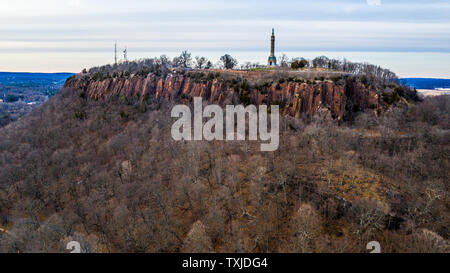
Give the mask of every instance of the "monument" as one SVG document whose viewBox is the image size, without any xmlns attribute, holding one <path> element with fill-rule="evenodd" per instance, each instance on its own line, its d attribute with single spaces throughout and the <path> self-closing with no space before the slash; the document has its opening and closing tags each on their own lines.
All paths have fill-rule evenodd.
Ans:
<svg viewBox="0 0 450 273">
<path fill-rule="evenodd" d="M 268 66 L 277 66 L 275 54 L 275 40 L 274 29 L 272 29 L 271 42 L 271 53 L 268 59 Z"/>
</svg>

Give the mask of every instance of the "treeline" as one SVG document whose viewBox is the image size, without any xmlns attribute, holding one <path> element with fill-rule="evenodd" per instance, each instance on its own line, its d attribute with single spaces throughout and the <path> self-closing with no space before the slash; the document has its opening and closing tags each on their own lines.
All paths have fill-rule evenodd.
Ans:
<svg viewBox="0 0 450 273">
<path fill-rule="evenodd" d="M 173 70 L 208 69 L 239 69 L 244 70 L 261 69 L 267 67 L 258 63 L 247 62 L 239 66 L 239 62 L 229 54 L 224 55 L 215 63 L 205 57 L 200 56 L 192 57 L 192 54 L 187 51 L 183 51 L 180 55 L 171 59 L 166 55 L 161 55 L 160 57 L 121 62 L 117 64 L 94 67 L 88 70 L 83 70 L 83 73 L 96 74 L 103 77 L 112 76 L 112 77 L 125 76 L 132 74 L 141 74 L 145 75 L 149 73 L 163 74 L 168 73 Z M 294 70 L 310 68 L 315 69 L 320 69 L 357 75 L 364 75 L 368 77 L 379 79 L 386 82 L 395 80 L 397 77 L 394 72 L 372 64 L 351 62 L 347 60 L 330 59 L 324 55 L 311 60 L 303 58 L 294 58 L 289 61 L 286 55 L 280 56 L 280 69 L 289 68 Z"/>
<path fill-rule="evenodd" d="M 391 81 L 397 78 L 396 74 L 388 69 L 382 68 L 382 67 L 367 63 L 363 63 L 351 62 L 347 60 L 330 59 L 325 56 L 315 57 L 313 60 L 308 60 L 304 58 L 295 58 L 290 62 L 284 61 L 288 59 L 282 57 L 282 66 L 289 66 L 293 69 L 311 68 L 331 70 L 334 71 L 340 71 L 345 73 L 354 74 L 364 75 L 378 78 L 387 81 Z"/>
<path fill-rule="evenodd" d="M 238 62 L 228 54 L 223 55 L 218 63 L 214 64 L 210 60 L 205 57 L 199 56 L 194 57 L 187 51 L 183 51 L 180 55 L 170 59 L 166 54 L 156 58 L 141 59 L 133 61 L 126 61 L 111 65 L 110 64 L 91 68 L 88 72 L 85 68 L 82 73 L 84 74 L 88 73 L 93 75 L 101 73 L 102 75 L 108 74 L 114 76 L 136 74 L 146 74 L 150 73 L 162 74 L 167 73 L 174 69 L 184 70 L 197 69 L 209 69 L 216 68 L 231 69 L 235 68 Z"/>
</svg>

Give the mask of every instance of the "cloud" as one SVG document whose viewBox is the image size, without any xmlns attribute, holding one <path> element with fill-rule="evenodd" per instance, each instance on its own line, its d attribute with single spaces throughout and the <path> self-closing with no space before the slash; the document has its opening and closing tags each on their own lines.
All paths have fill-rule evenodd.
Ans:
<svg viewBox="0 0 450 273">
<path fill-rule="evenodd" d="M 402 75 L 450 75 L 448 65 L 450 58 L 450 1 L 436 0 L 400 0 L 394 1 L 372 0 L 325 0 L 313 1 L 286 0 L 276 4 L 267 0 L 231 0 L 223 1 L 193 0 L 189 1 L 181 0 L 150 1 L 136 0 L 14 0 L 0 8 L 0 70 L 12 70 L 79 71 L 84 67 L 95 66 L 110 62 L 114 55 L 114 42 L 121 48 L 128 47 L 130 59 L 164 55 L 175 57 L 184 49 L 217 61 L 225 52 L 242 61 L 257 61 L 263 63 L 267 61 L 267 52 L 270 48 L 270 30 L 275 27 L 277 38 L 277 51 L 286 53 L 291 57 L 301 56 L 310 58 L 336 51 L 335 57 L 375 63 L 397 71 Z M 414 65 L 429 57 L 427 52 L 434 57 L 426 62 L 427 66 Z M 377 53 L 381 59 L 369 59 Z M 361 52 L 354 56 L 349 52 Z"/>
<path fill-rule="evenodd" d="M 368 5 L 371 6 L 380 6 L 382 5 L 381 0 L 366 0 Z"/>
<path fill-rule="evenodd" d="M 71 7 L 77 7 L 81 5 L 81 0 L 68 0 L 67 3 L 68 6 Z"/>
</svg>

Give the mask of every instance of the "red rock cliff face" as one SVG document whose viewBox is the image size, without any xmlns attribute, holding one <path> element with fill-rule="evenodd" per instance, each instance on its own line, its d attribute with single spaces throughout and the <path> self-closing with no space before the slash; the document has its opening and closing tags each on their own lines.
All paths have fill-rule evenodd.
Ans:
<svg viewBox="0 0 450 273">
<path fill-rule="evenodd" d="M 244 96 L 252 104 L 280 104 L 280 110 L 283 114 L 298 117 L 302 115 L 312 116 L 322 109 L 328 109 L 333 117 L 338 120 L 349 115 L 349 112 L 371 109 L 376 112 L 381 111 L 380 98 L 376 93 L 358 82 L 353 82 L 341 84 L 336 84 L 330 81 L 322 81 L 311 83 L 285 82 L 277 85 L 273 84 L 258 89 L 251 86 L 247 91 L 234 87 L 228 82 L 221 78 L 203 81 L 197 81 L 187 76 L 177 74 L 173 75 L 169 74 L 166 78 L 161 78 L 151 74 L 146 77 L 136 76 L 131 76 L 127 78 L 111 78 L 103 80 L 95 80 L 83 78 L 79 76 L 68 79 L 64 87 L 84 90 L 87 97 L 94 100 L 107 99 L 113 96 L 138 96 L 142 100 L 146 97 L 150 96 L 169 101 L 182 101 L 196 96 L 200 96 L 210 103 L 223 104 L 239 104 Z"/>
</svg>

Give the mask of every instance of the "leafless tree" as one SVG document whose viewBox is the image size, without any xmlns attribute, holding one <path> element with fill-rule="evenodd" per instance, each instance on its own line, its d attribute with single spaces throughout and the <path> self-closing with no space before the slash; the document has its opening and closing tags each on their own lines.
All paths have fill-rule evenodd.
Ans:
<svg viewBox="0 0 450 273">
<path fill-rule="evenodd" d="M 196 221 L 192 226 L 183 243 L 182 252 L 189 253 L 209 253 L 213 251 L 213 248 L 211 240 L 207 234 L 205 227 L 201 221 Z"/>
<path fill-rule="evenodd" d="M 288 67 L 288 62 L 289 60 L 287 55 L 283 53 L 279 58 L 280 65 L 283 67 Z"/>
<path fill-rule="evenodd" d="M 224 54 L 220 59 L 220 60 L 222 63 L 224 68 L 227 69 L 233 69 L 237 64 L 238 63 L 236 59 L 235 59 L 231 56 L 228 54 Z"/>
<path fill-rule="evenodd" d="M 196 67 L 197 69 L 201 69 L 205 68 L 205 67 L 209 61 L 209 59 L 208 61 L 205 57 L 201 57 L 197 56 L 195 57 L 196 63 Z"/>
<path fill-rule="evenodd" d="M 190 67 L 192 60 L 191 53 L 187 52 L 189 51 L 184 50 L 179 57 L 180 63 L 184 68 Z"/>
</svg>

